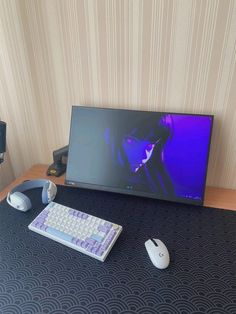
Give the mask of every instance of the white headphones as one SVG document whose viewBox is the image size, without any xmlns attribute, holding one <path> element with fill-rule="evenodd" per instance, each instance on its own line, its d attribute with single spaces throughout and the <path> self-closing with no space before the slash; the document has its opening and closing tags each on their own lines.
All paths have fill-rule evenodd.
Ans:
<svg viewBox="0 0 236 314">
<path fill-rule="evenodd" d="M 42 193 L 42 202 L 43 204 L 47 204 L 54 200 L 55 197 L 57 192 L 57 188 L 56 186 L 52 181 L 44 179 L 41 179 L 37 180 L 33 180 L 27 181 L 15 187 L 8 193 L 7 197 L 7 201 L 9 205 L 21 211 L 25 212 L 29 210 L 32 206 L 30 199 L 24 194 L 21 192 L 23 192 L 30 189 L 42 187 L 43 188 Z"/>
</svg>

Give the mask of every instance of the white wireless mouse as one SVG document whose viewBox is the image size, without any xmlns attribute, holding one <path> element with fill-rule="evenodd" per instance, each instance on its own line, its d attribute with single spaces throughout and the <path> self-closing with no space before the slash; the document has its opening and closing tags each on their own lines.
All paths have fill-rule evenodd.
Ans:
<svg viewBox="0 0 236 314">
<path fill-rule="evenodd" d="M 145 246 L 149 256 L 154 266 L 158 268 L 159 269 L 164 269 L 168 267 L 170 260 L 169 252 L 168 252 L 167 248 L 163 242 L 161 240 L 157 239 L 150 239 L 145 242 Z"/>
</svg>

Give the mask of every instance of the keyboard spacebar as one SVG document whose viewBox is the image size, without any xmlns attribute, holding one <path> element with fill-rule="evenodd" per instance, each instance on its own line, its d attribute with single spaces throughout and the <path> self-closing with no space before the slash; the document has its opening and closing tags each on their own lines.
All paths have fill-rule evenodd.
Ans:
<svg viewBox="0 0 236 314">
<path fill-rule="evenodd" d="M 54 236 L 66 241 L 71 242 L 73 237 L 63 232 L 58 230 L 51 227 L 47 227 L 46 232 Z"/>
</svg>

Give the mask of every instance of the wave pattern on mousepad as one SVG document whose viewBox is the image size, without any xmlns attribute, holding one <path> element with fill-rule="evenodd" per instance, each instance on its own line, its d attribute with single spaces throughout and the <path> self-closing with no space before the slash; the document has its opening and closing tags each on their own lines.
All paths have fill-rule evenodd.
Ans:
<svg viewBox="0 0 236 314">
<path fill-rule="evenodd" d="M 164 313 L 177 314 L 199 313 L 236 314 L 236 212 L 210 208 L 199 207 L 119 194 L 58 186 L 58 192 L 55 201 L 65 205 L 122 225 L 123 231 L 105 262 L 103 263 L 28 230 L 27 226 L 45 206 L 41 202 L 41 190 L 37 189 L 26 192 L 32 201 L 33 209 L 24 214 L 12 208 L 4 200 L 0 205 L 0 313 L 54 313 L 87 314 L 91 313 L 112 314 L 150 314 Z M 167 245 L 171 259 L 170 266 L 164 270 L 159 270 L 152 265 L 145 249 L 144 242 L 151 237 L 159 238 Z"/>
</svg>

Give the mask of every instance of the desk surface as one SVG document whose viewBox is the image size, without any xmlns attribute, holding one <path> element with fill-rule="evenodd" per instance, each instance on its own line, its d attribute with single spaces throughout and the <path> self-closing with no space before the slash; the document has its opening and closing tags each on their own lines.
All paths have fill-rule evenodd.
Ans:
<svg viewBox="0 0 236 314">
<path fill-rule="evenodd" d="M 214 314 L 236 314 L 236 308 L 236 212 L 234 211 L 167 202 L 151 199 L 85 189 L 79 189 L 58 185 L 57 202 L 76 209 L 121 225 L 123 230 L 104 263 L 87 256 L 29 230 L 28 226 L 45 206 L 41 201 L 41 189 L 33 189 L 26 192 L 31 200 L 33 209 L 23 213 L 10 207 L 5 200 L 0 203 L 0 313 L 7 314 L 46 313 L 57 314 L 186 314 L 197 314 L 201 313 Z M 161 270 L 154 267 L 147 255 L 144 243 L 149 237 L 157 237 L 165 243 L 169 251 L 171 262 L 167 269 Z"/>
<path fill-rule="evenodd" d="M 206 189 L 204 205 L 210 207 L 227 209 L 232 210 L 236 210 L 236 190 L 219 188 L 211 187 L 207 187 Z M 51 180 L 57 184 L 64 185 L 65 176 L 57 177 L 59 178 L 48 176 L 46 175 L 47 165 L 38 164 L 33 166 L 21 176 L 14 181 L 13 183 L 8 186 L 2 191 L 0 193 L 0 201 L 5 198 L 8 192 L 15 186 L 25 180 L 40 178 L 46 178 Z"/>
</svg>

